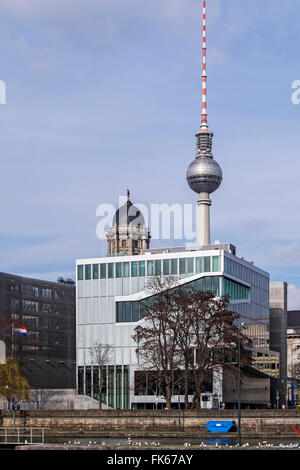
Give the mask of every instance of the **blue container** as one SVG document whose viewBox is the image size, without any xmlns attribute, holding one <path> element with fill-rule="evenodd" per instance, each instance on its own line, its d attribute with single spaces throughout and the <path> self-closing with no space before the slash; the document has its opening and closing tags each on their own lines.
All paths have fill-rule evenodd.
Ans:
<svg viewBox="0 0 300 470">
<path fill-rule="evenodd" d="M 217 420 L 213 421 L 208 421 L 210 422 L 206 423 L 206 427 L 210 432 L 215 433 L 226 433 L 230 431 L 234 424 L 234 421 L 228 421 Z"/>
</svg>

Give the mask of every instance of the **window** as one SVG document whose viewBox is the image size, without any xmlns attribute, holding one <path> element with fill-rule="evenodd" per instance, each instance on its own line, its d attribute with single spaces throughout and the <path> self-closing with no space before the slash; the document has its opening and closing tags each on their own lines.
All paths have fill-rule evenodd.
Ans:
<svg viewBox="0 0 300 470">
<path fill-rule="evenodd" d="M 179 261 L 179 274 L 186 274 L 186 262 L 185 258 L 180 258 Z"/>
<path fill-rule="evenodd" d="M 122 276 L 122 263 L 118 262 L 117 264 L 116 262 L 116 278 L 121 278 Z"/>
<path fill-rule="evenodd" d="M 213 263 L 212 271 L 214 272 L 218 272 L 220 270 L 219 263 L 220 265 L 219 260 L 219 256 L 214 256 L 212 259 L 212 265 Z"/>
<path fill-rule="evenodd" d="M 229 279 L 225 277 L 223 283 L 223 294 L 221 295 L 229 295 L 231 301 L 232 300 L 249 300 L 250 290 L 249 288 L 243 285 Z"/>
<path fill-rule="evenodd" d="M 163 260 L 163 274 L 165 275 L 169 275 L 170 273 L 170 261 L 167 259 Z"/>
<path fill-rule="evenodd" d="M 123 322 L 131 322 L 131 302 L 124 302 L 123 305 Z"/>
<path fill-rule="evenodd" d="M 100 264 L 100 278 L 102 279 L 106 279 L 106 264 Z"/>
<path fill-rule="evenodd" d="M 140 320 L 140 302 L 138 301 L 130 301 L 128 302 L 116 302 L 116 321 L 117 323 L 128 322 L 136 322 Z"/>
<path fill-rule="evenodd" d="M 39 295 L 39 291 L 38 287 L 33 287 L 33 296 L 38 297 Z"/>
<path fill-rule="evenodd" d="M 86 280 L 90 280 L 91 278 L 91 265 L 85 265 L 85 278 Z"/>
<path fill-rule="evenodd" d="M 155 275 L 161 275 L 161 260 L 156 260 L 155 263 Z"/>
<path fill-rule="evenodd" d="M 34 312 L 38 312 L 39 305 L 38 302 L 33 301 L 23 300 L 23 312 L 29 313 L 29 312 L 33 313 Z"/>
<path fill-rule="evenodd" d="M 138 275 L 138 263 L 136 262 L 131 262 L 131 276 L 133 277 L 137 277 Z"/>
<path fill-rule="evenodd" d="M 97 264 L 93 264 L 93 279 L 98 279 L 99 277 L 99 265 Z"/>
<path fill-rule="evenodd" d="M 19 299 L 12 298 L 10 299 L 11 305 L 11 311 L 14 313 L 19 313 L 20 307 Z"/>
<path fill-rule="evenodd" d="M 153 261 L 147 261 L 147 275 L 149 276 L 153 276 L 154 274 L 154 265 Z"/>
<path fill-rule="evenodd" d="M 194 272 L 194 258 L 188 258 L 187 260 L 188 270 L 188 274 L 193 274 Z"/>
<path fill-rule="evenodd" d="M 114 276 L 114 263 L 108 263 L 108 278 L 113 278 Z"/>
<path fill-rule="evenodd" d="M 220 294 L 220 288 L 219 286 L 220 282 L 220 278 L 217 276 L 215 276 L 211 279 L 213 279 L 213 284 L 212 288 L 213 287 L 212 291 L 214 292 L 216 296 L 219 296 Z"/>
<path fill-rule="evenodd" d="M 200 258 L 196 258 L 196 273 L 198 274 L 203 272 L 203 258 L 198 257 Z"/>
<path fill-rule="evenodd" d="M 77 274 L 78 280 L 83 280 L 83 265 L 78 265 L 77 268 Z"/>
<path fill-rule="evenodd" d="M 132 322 L 136 322 L 140 320 L 140 306 L 139 302 L 132 302 Z"/>
<path fill-rule="evenodd" d="M 129 262 L 124 262 L 123 265 L 123 274 L 124 278 L 128 278 L 129 276 Z"/>
<path fill-rule="evenodd" d="M 116 305 L 116 322 L 119 323 L 123 322 L 123 302 L 117 302 Z"/>
<path fill-rule="evenodd" d="M 125 248 L 126 246 L 126 240 L 122 240 L 122 248 Z"/>
<path fill-rule="evenodd" d="M 142 277 L 140 276 L 144 277 L 145 275 L 145 261 L 140 261 L 139 264 L 139 276 Z"/>
<path fill-rule="evenodd" d="M 178 273 L 178 259 L 172 259 L 171 262 L 171 271 L 172 275 L 177 275 Z"/>
<path fill-rule="evenodd" d="M 204 272 L 210 272 L 211 270 L 211 265 L 210 267 L 211 262 L 210 264 L 211 258 L 209 257 L 204 257 Z"/>
<path fill-rule="evenodd" d="M 51 289 L 47 289 L 46 288 L 42 289 L 42 298 L 51 299 Z"/>
</svg>

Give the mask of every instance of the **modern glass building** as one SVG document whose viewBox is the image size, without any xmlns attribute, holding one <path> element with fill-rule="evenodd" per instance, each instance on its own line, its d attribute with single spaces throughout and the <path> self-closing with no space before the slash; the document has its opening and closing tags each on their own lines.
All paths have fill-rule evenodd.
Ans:
<svg viewBox="0 0 300 470">
<path fill-rule="evenodd" d="M 31 389 L 75 389 L 75 359 L 76 355 L 75 336 L 75 281 L 60 278 L 55 282 L 29 278 L 6 273 L 0 273 L 0 339 L 6 343 L 6 356 L 10 356 L 18 361 L 21 372 L 27 379 Z M 28 336 L 20 336 L 13 334 L 13 328 L 19 326 L 27 328 Z"/>
<path fill-rule="evenodd" d="M 240 314 L 244 322 L 250 324 L 264 324 L 268 329 L 269 319 L 269 274 L 253 265 L 254 264 L 236 256 L 234 246 L 228 244 L 197 247 L 145 250 L 141 255 L 86 259 L 77 260 L 76 265 L 77 278 L 76 283 L 77 385 L 79 393 L 98 397 L 98 381 L 99 367 L 91 362 L 90 350 L 96 343 L 111 344 L 111 361 L 103 369 L 105 384 L 102 400 L 111 407 L 125 409 L 156 405 L 163 406 L 164 400 L 155 396 L 155 392 L 149 387 L 142 393 L 138 392 L 135 379 L 138 368 L 133 339 L 134 330 L 145 315 L 142 301 L 151 295 L 149 289 L 154 276 L 173 276 L 181 284 L 191 283 L 200 290 L 213 291 L 217 297 L 228 294 L 231 302 L 230 308 Z"/>
</svg>

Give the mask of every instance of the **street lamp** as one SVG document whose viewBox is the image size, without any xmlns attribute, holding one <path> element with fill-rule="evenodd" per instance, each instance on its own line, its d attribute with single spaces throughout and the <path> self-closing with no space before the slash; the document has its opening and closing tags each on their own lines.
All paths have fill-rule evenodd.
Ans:
<svg viewBox="0 0 300 470">
<path fill-rule="evenodd" d="M 239 327 L 238 342 L 238 444 L 240 447 L 241 443 L 241 329 L 247 329 L 247 328 L 244 323 L 240 323 Z"/>
<path fill-rule="evenodd" d="M 180 413 L 180 403 L 181 391 L 181 387 L 179 384 L 178 389 L 178 432 L 181 432 Z"/>
</svg>

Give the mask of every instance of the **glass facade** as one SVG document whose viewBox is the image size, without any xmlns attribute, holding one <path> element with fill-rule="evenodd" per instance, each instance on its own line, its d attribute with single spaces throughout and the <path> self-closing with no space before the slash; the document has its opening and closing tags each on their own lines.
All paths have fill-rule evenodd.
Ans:
<svg viewBox="0 0 300 470">
<path fill-rule="evenodd" d="M 206 277 L 187 283 L 186 286 L 190 286 L 200 291 L 210 291 L 214 293 L 216 297 L 223 295 L 229 295 L 230 301 L 249 300 L 250 294 L 250 288 L 235 281 L 219 276 L 206 276 Z M 139 321 L 145 316 L 148 310 L 147 308 L 143 308 L 144 305 L 148 305 L 155 296 L 152 296 L 140 301 L 124 301 L 116 302 L 116 323 L 130 323 Z"/>
<path fill-rule="evenodd" d="M 147 277 L 162 275 L 178 275 L 178 270 L 180 275 L 190 276 L 196 274 L 208 272 L 216 272 L 220 271 L 220 256 L 207 256 L 194 258 L 192 257 L 171 258 L 155 260 L 108 263 L 93 264 L 93 279 L 98 279 L 100 271 L 100 279 L 112 278 L 142 277 L 149 276 Z M 78 281 L 92 279 L 91 274 L 91 265 L 77 265 Z"/>
<path fill-rule="evenodd" d="M 249 300 L 250 298 L 250 288 L 237 282 L 224 277 L 223 280 L 222 295 L 229 295 L 230 300 Z"/>
</svg>

